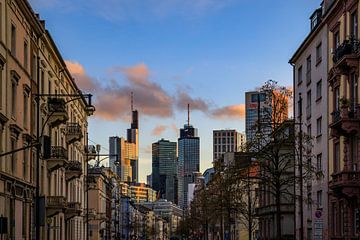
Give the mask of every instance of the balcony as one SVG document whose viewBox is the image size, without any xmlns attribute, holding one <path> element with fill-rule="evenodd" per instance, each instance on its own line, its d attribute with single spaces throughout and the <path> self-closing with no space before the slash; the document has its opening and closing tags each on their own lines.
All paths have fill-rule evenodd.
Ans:
<svg viewBox="0 0 360 240">
<path fill-rule="evenodd" d="M 339 46 L 338 46 L 334 52 L 333 56 L 333 60 L 334 64 L 340 64 L 343 60 L 347 58 L 351 58 L 358 57 L 358 53 L 360 53 L 360 44 L 359 40 L 352 37 L 348 40 L 346 40 Z"/>
<path fill-rule="evenodd" d="M 87 145 L 89 146 L 85 146 L 85 152 L 87 155 L 87 159 L 88 161 L 93 160 L 96 158 L 97 151 L 96 153 L 96 147 L 93 145 Z"/>
<path fill-rule="evenodd" d="M 340 171 L 342 172 L 335 173 L 331 175 L 332 179 L 329 184 L 329 188 L 333 190 L 336 194 L 343 194 L 348 196 L 349 197 L 358 196 L 360 193 L 360 172 L 358 171 Z"/>
<path fill-rule="evenodd" d="M 80 216 L 81 212 L 81 204 L 78 202 L 69 202 L 68 204 L 67 202 L 67 207 L 65 211 L 65 216 L 66 220 L 68 220 L 77 216 Z"/>
<path fill-rule="evenodd" d="M 66 181 L 70 181 L 77 178 L 80 178 L 82 174 L 82 167 L 81 162 L 77 161 L 70 161 L 66 164 L 65 169 L 65 175 Z"/>
<path fill-rule="evenodd" d="M 338 137 L 343 135 L 347 135 L 353 132 L 358 132 L 360 128 L 360 110 L 359 105 L 355 104 L 357 105 L 351 109 L 347 106 L 343 107 L 339 110 L 337 110 L 331 113 L 332 116 L 330 125 L 329 126 L 331 129 L 331 135 L 334 136 Z"/>
<path fill-rule="evenodd" d="M 66 149 L 60 146 L 52 146 L 51 148 L 51 152 L 50 156 L 47 160 L 47 167 L 50 172 L 54 171 L 60 168 L 65 167 L 68 162 L 67 151 Z"/>
<path fill-rule="evenodd" d="M 81 126 L 77 123 L 67 123 L 66 126 L 65 130 L 66 142 L 69 144 L 71 144 L 77 141 L 80 141 L 82 138 L 83 137 L 82 130 Z"/>
<path fill-rule="evenodd" d="M 65 100 L 60 98 L 49 98 L 48 101 L 48 115 L 49 113 L 48 123 L 53 127 L 59 126 L 61 124 L 65 124 L 68 119 L 68 116 L 65 105 Z"/>
<path fill-rule="evenodd" d="M 50 196 L 46 197 L 46 211 L 47 217 L 51 217 L 58 214 L 62 212 L 67 208 L 66 198 L 62 196 Z"/>
</svg>

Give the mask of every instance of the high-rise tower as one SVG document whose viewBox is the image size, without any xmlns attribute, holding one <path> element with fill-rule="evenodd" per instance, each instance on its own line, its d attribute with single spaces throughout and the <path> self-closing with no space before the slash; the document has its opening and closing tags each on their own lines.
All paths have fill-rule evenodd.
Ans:
<svg viewBox="0 0 360 240">
<path fill-rule="evenodd" d="M 138 147 L 139 149 L 138 140 L 138 128 L 139 124 L 138 111 L 133 109 L 133 95 L 131 92 L 131 113 L 132 115 L 131 128 L 127 129 L 127 139 L 120 137 L 110 137 L 109 140 L 110 154 L 118 156 L 110 156 L 110 168 L 118 174 L 122 181 L 129 182 L 138 182 L 138 164 L 139 154 Z M 116 160 L 118 163 L 117 167 L 115 164 Z"/>
<path fill-rule="evenodd" d="M 131 93 L 131 113 L 132 115 L 131 128 L 127 129 L 127 142 L 130 143 L 134 144 L 135 149 L 135 157 L 132 159 L 130 159 L 130 163 L 132 171 L 132 181 L 137 183 L 138 179 L 138 175 L 139 167 L 138 169 L 139 163 L 138 164 L 139 156 L 139 145 L 138 136 L 139 124 L 138 111 L 134 109 L 133 93 Z"/>
<path fill-rule="evenodd" d="M 187 199 L 188 191 L 188 184 L 192 182 L 192 176 L 194 172 L 199 172 L 200 168 L 200 139 L 198 136 L 197 129 L 190 125 L 190 107 L 188 104 L 188 119 L 187 124 L 184 125 L 184 128 L 180 129 L 180 137 L 178 140 L 178 199 L 179 207 L 186 208 Z"/>
<path fill-rule="evenodd" d="M 176 184 L 177 174 L 177 168 L 176 164 L 177 158 L 176 154 L 177 142 L 171 142 L 168 140 L 162 139 L 152 144 L 152 188 L 158 192 L 161 198 L 164 198 L 174 203 L 177 203 L 177 188 Z"/>
</svg>

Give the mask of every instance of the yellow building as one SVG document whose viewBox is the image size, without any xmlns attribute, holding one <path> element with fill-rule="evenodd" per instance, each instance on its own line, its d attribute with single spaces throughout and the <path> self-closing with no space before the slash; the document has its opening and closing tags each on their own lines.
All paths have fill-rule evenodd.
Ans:
<svg viewBox="0 0 360 240">
<path fill-rule="evenodd" d="M 80 97 L 80 91 L 66 67 L 65 63 L 50 34 L 45 27 L 45 22 L 39 19 L 26 0 L 0 0 L 0 149 L 0 153 L 8 153 L 17 149 L 22 150 L 0 157 L 0 214 L 8 219 L 8 233 L 6 237 L 10 239 L 30 239 L 30 236 L 35 236 L 36 223 L 33 217 L 37 212 L 41 217 L 40 239 L 45 239 L 46 235 L 50 239 L 82 239 L 86 237 L 84 217 L 85 202 L 84 175 L 86 175 L 86 158 L 85 151 L 87 126 L 87 117 L 94 109 L 88 109 L 86 97 Z M 40 208 L 35 212 L 36 180 L 37 173 L 39 173 Z M 39 169 L 36 164 L 37 157 L 35 145 L 38 139 L 43 143 Z M 37 98 L 37 94 L 43 95 Z M 36 101 L 39 100 L 39 108 Z M 39 109 L 39 117 L 36 116 Z"/>
<path fill-rule="evenodd" d="M 143 183 L 131 183 L 129 187 L 129 193 L 131 200 L 137 203 L 142 202 L 152 202 L 156 201 L 156 191 L 154 190 L 149 186 Z"/>
</svg>

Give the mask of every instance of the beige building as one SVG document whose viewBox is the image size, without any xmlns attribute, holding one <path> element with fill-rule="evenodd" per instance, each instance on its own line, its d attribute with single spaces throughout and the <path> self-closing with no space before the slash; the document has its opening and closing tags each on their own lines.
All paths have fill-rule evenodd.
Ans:
<svg viewBox="0 0 360 240">
<path fill-rule="evenodd" d="M 143 183 L 131 183 L 129 187 L 129 195 L 133 202 L 134 201 L 135 203 L 144 202 L 152 202 L 156 201 L 156 191 L 154 190 L 149 186 Z"/>
<path fill-rule="evenodd" d="M 8 153 L 14 150 L 33 145 L 37 142 L 37 125 L 39 121 L 39 135 L 43 141 L 42 149 L 48 149 L 42 152 L 39 166 L 40 184 L 40 209 L 35 211 L 36 173 L 36 147 L 26 148 L 11 154 L 0 157 L 0 214 L 8 219 L 8 231 L 7 238 L 16 239 L 30 239 L 30 235 L 35 237 L 35 222 L 33 216 L 36 211 L 41 217 L 40 239 L 82 239 L 86 236 L 84 219 L 85 199 L 84 178 L 86 171 L 85 138 L 88 126 L 87 117 L 95 109 L 88 109 L 85 97 L 80 97 L 80 91 L 68 70 L 50 34 L 45 27 L 45 22 L 39 19 L 26 0 L 0 0 L 0 142 L 0 153 Z M 39 100 L 39 109 L 35 97 L 37 93 L 42 94 Z M 36 118 L 38 109 L 40 117 Z"/>
<path fill-rule="evenodd" d="M 111 177 L 112 171 L 108 168 L 97 167 L 89 169 L 88 175 L 89 177 L 89 197 L 89 240 L 110 239 L 111 237 L 112 212 L 111 208 L 112 194 L 112 189 L 113 187 Z"/>
</svg>

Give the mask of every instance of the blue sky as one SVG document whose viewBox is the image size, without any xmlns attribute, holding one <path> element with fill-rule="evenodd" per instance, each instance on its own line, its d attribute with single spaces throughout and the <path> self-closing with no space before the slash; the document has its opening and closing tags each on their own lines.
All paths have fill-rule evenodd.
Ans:
<svg viewBox="0 0 360 240">
<path fill-rule="evenodd" d="M 307 0 L 290 1 L 250 0 L 29 0 L 34 9 L 44 20 L 76 80 L 85 91 L 90 91 L 95 95 L 98 111 L 89 123 L 89 139 L 102 145 L 104 154 L 108 148 L 108 136 L 125 136 L 129 123 L 130 106 L 129 101 L 131 90 L 135 95 L 135 106 L 140 112 L 140 179 L 145 182 L 146 175 L 151 173 L 151 143 L 163 137 L 176 142 L 178 129 L 185 123 L 187 114 L 184 108 L 188 101 L 192 106 L 191 123 L 198 128 L 201 139 L 201 171 L 212 165 L 212 129 L 233 128 L 244 132 L 244 92 L 254 89 L 269 79 L 273 79 L 285 86 L 292 86 L 292 68 L 287 62 L 310 30 L 309 17 L 321 1 Z"/>
</svg>

